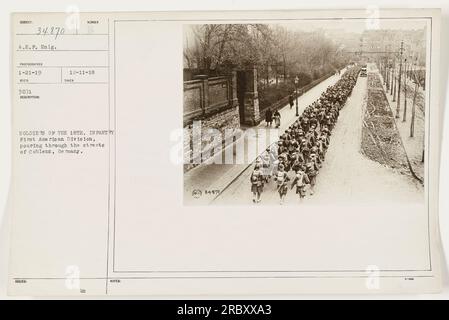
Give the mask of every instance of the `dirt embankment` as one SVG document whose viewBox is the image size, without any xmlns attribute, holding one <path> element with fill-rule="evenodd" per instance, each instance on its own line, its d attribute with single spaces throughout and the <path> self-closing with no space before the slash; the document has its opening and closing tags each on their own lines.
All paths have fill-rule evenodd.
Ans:
<svg viewBox="0 0 449 320">
<path fill-rule="evenodd" d="M 373 73 L 369 73 L 368 76 L 366 105 L 364 115 L 362 131 L 361 151 L 364 155 L 373 160 L 404 173 L 409 173 L 406 156 L 399 133 L 395 125 L 394 116 L 391 110 L 386 97 L 378 74 Z"/>
</svg>

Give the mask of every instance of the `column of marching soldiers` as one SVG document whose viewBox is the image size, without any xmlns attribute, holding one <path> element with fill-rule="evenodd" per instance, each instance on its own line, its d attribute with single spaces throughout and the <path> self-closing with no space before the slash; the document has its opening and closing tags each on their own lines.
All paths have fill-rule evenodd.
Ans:
<svg viewBox="0 0 449 320">
<path fill-rule="evenodd" d="M 307 107 L 302 114 L 280 137 L 277 143 L 271 145 L 256 160 L 255 166 L 250 178 L 254 204 L 260 202 L 264 186 L 273 179 L 280 198 L 280 204 L 282 204 L 288 191 L 289 185 L 291 190 L 296 185 L 296 193 L 301 201 L 306 195 L 308 189 L 313 196 L 316 178 L 323 163 L 330 141 L 331 134 L 339 115 L 340 111 L 344 106 L 356 83 L 360 68 L 356 66 L 346 71 L 336 84 L 329 86 L 317 101 Z M 289 171 L 294 172 L 294 179 L 290 178 Z"/>
</svg>

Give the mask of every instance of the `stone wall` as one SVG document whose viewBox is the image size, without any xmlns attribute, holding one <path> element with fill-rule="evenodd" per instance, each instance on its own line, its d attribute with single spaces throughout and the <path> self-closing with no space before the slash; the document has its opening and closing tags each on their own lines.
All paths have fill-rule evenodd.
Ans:
<svg viewBox="0 0 449 320">
<path fill-rule="evenodd" d="M 194 80 L 184 82 L 184 158 L 185 170 L 189 170 L 201 163 L 211 156 L 211 152 L 218 143 L 224 145 L 225 138 L 224 134 L 226 129 L 236 130 L 240 128 L 240 120 L 238 103 L 236 91 L 236 71 L 231 74 L 224 76 L 210 78 L 204 75 L 196 76 Z M 212 137 L 208 134 L 207 129 L 214 129 L 221 133 L 221 137 Z M 193 159 L 194 155 L 199 155 L 199 158 Z M 201 145 L 195 143 L 199 141 Z"/>
<path fill-rule="evenodd" d="M 218 144 L 222 144 L 222 148 L 225 146 L 226 138 L 225 134 L 231 132 L 231 136 L 240 126 L 239 108 L 238 105 L 220 111 L 202 120 L 195 121 L 184 128 L 184 171 L 187 171 L 195 167 L 209 158 L 213 155 L 213 150 Z M 194 140 L 193 134 L 198 135 L 194 138 L 199 139 L 201 136 L 201 158 L 194 159 L 194 142 L 200 140 Z M 217 129 L 221 135 L 218 141 L 215 139 L 208 136 L 207 131 L 208 128 Z"/>
<path fill-rule="evenodd" d="M 202 121 L 202 126 L 206 128 L 214 128 L 219 129 L 223 133 L 225 129 L 233 129 L 240 128 L 240 123 L 238 105 L 224 110 Z"/>
<path fill-rule="evenodd" d="M 184 81 L 184 92 L 183 111 L 184 125 L 188 125 L 192 121 L 205 119 L 211 115 L 227 107 L 237 105 L 236 88 L 236 75 L 234 71 L 232 74 L 216 77 L 209 77 L 206 75 L 196 75 L 194 80 Z"/>
</svg>

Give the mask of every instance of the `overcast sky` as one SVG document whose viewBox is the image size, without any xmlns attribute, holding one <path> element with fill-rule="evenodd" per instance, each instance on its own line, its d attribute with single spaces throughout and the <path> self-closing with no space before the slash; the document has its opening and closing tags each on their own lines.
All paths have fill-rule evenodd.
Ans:
<svg viewBox="0 0 449 320">
<path fill-rule="evenodd" d="M 361 33 L 366 30 L 376 28 L 380 29 L 401 30 L 421 30 L 426 27 L 428 21 L 423 19 L 379 19 L 375 20 L 371 23 L 365 19 L 340 19 L 336 20 L 293 20 L 283 23 L 270 23 L 270 25 L 280 25 L 290 30 L 295 31 L 295 30 L 308 32 L 316 30 L 330 30 L 357 33 Z M 194 37 L 190 25 L 184 25 L 184 46 L 193 41 Z"/>
</svg>

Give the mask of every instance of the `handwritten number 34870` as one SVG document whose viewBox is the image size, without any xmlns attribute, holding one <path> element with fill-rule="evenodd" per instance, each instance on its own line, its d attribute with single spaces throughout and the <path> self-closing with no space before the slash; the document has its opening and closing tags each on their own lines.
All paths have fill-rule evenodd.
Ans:
<svg viewBox="0 0 449 320">
<path fill-rule="evenodd" d="M 61 35 L 64 34 L 65 30 L 64 27 L 54 26 L 46 26 L 42 27 L 38 27 L 37 31 L 37 35 L 43 35 L 43 36 L 47 35 L 54 36 L 56 40 L 60 34 Z"/>
</svg>

